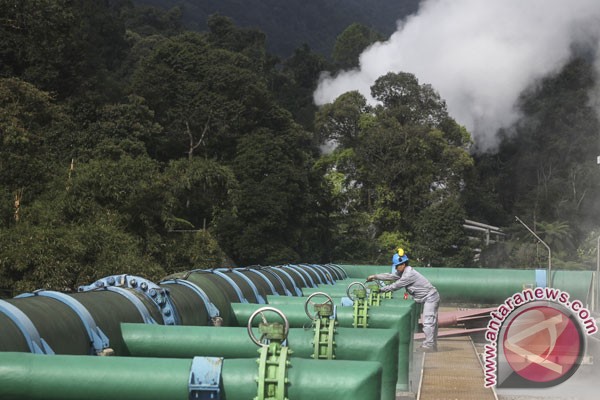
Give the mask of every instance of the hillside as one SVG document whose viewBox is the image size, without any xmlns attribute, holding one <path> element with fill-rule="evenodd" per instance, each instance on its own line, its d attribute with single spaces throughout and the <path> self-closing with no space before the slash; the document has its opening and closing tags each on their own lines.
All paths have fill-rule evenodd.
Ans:
<svg viewBox="0 0 600 400">
<path fill-rule="evenodd" d="M 134 4 L 155 6 L 165 9 L 181 6 L 183 10 L 183 21 L 186 28 L 200 31 L 205 30 L 207 17 L 212 14 L 218 13 L 232 18 L 238 26 L 256 28 L 266 33 L 268 50 L 274 54 L 284 57 L 291 55 L 296 48 L 305 43 L 314 51 L 326 56 L 330 56 L 336 37 L 349 25 L 357 21 L 387 36 L 396 30 L 396 22 L 417 11 L 419 0 L 371 0 L 367 2 L 360 0 L 268 0 L 205 0 L 201 2 L 190 0 L 134 0 Z"/>
</svg>

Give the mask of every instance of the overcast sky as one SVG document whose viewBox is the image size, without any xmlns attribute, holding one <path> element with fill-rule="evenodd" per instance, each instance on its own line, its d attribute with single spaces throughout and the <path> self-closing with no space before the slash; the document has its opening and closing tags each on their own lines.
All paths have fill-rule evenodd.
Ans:
<svg viewBox="0 0 600 400">
<path fill-rule="evenodd" d="M 499 128 L 509 127 L 520 118 L 515 103 L 520 93 L 543 78 L 559 71 L 569 60 L 573 43 L 583 43 L 593 47 L 597 45 L 600 26 L 600 0 L 424 0 L 417 14 L 398 22 L 398 30 L 385 42 L 379 42 L 364 51 L 360 58 L 359 69 L 344 72 L 334 77 L 324 73 L 314 94 L 315 103 L 319 105 L 332 102 L 342 93 L 352 90 L 358 90 L 371 100 L 369 88 L 378 77 L 389 72 L 405 71 L 415 74 L 420 83 L 430 83 L 446 101 L 451 115 L 471 132 L 479 148 L 483 150 L 494 150 L 497 144 L 496 132 Z"/>
</svg>

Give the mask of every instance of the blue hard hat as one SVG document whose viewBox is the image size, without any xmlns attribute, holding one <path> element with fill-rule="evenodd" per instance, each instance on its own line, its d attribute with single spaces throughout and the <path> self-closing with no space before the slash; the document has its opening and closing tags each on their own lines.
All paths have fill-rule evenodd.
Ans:
<svg viewBox="0 0 600 400">
<path fill-rule="evenodd" d="M 394 266 L 408 262 L 409 258 L 404 254 L 401 256 L 397 253 L 393 255 L 392 261 L 392 265 Z"/>
</svg>

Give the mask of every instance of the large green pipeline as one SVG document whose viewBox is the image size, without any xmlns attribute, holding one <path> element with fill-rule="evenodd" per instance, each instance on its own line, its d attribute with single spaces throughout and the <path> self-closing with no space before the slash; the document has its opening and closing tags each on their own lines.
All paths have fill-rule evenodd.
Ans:
<svg viewBox="0 0 600 400">
<path fill-rule="evenodd" d="M 527 287 L 545 286 L 545 270 L 521 269 L 490 269 L 468 268 L 417 268 L 417 270 L 430 280 L 439 290 L 442 302 L 454 302 L 484 304 L 498 304 L 503 302 L 509 297 Z M 580 300 L 585 304 L 592 304 L 593 271 L 575 271 L 553 270 L 551 274 L 551 286 L 560 289 L 569 293 L 571 298 Z M 357 280 L 364 280 L 371 274 L 390 272 L 391 266 L 342 265 L 348 276 Z"/>
<path fill-rule="evenodd" d="M 289 304 L 303 306 L 308 298 L 308 295 L 300 297 L 277 296 L 267 295 L 267 303 L 270 305 L 276 306 Z M 402 297 L 398 297 L 394 298 L 381 300 L 381 306 L 392 306 L 397 305 L 401 306 L 407 304 L 412 304 L 413 300 L 405 299 Z M 326 292 L 327 288 L 320 288 L 320 292 L 327 293 L 331 297 L 334 304 L 339 307 L 344 306 L 341 301 L 347 294 L 339 295 L 332 291 Z M 325 297 L 320 296 L 312 299 L 311 303 L 322 303 L 326 301 Z M 309 311 L 313 311 L 309 307 Z M 332 286 L 333 289 L 336 286 Z"/>
<path fill-rule="evenodd" d="M 348 286 L 355 282 L 365 284 L 364 280 L 362 281 L 358 280 L 354 280 L 347 283 L 346 282 L 333 285 L 319 285 L 315 288 L 303 288 L 302 293 L 304 297 L 309 296 L 315 293 L 319 292 L 323 292 L 333 297 L 343 297 L 347 296 L 347 292 Z M 402 291 L 392 293 L 392 298 L 398 298 L 403 296 L 404 290 L 400 290 Z"/>
<path fill-rule="evenodd" d="M 192 365 L 192 359 L 139 358 L 125 357 L 95 357 L 54 355 L 50 356 L 25 353 L 2 353 L 0 360 L 0 399 L 7 400 L 107 400 L 188 400 L 190 396 L 188 387 Z M 323 361 L 292 359 L 288 373 L 287 398 L 292 399 L 333 400 L 376 400 L 380 399 L 381 366 L 378 362 L 366 361 Z M 256 396 L 257 386 L 255 374 L 247 372 L 257 370 L 256 359 L 224 359 L 222 366 L 221 376 L 222 380 L 221 391 L 223 397 L 229 399 L 251 399 Z"/>
<path fill-rule="evenodd" d="M 417 305 L 413 300 L 407 300 L 404 305 L 374 307 L 369 309 L 368 328 L 391 329 L 397 332 L 399 341 L 398 362 L 398 374 L 397 389 L 402 390 L 409 390 L 409 375 L 412 362 L 413 336 Z M 306 314 L 303 306 L 293 305 L 281 305 L 277 307 L 287 318 L 291 327 L 306 328 L 310 326 L 312 322 Z M 232 304 L 234 318 L 240 326 L 246 326 L 248 319 L 262 306 L 253 304 Z M 340 327 L 353 327 L 353 307 L 337 307 L 337 320 Z M 278 315 L 270 315 L 269 322 L 284 322 Z"/>
<path fill-rule="evenodd" d="M 190 358 L 196 356 L 207 356 L 231 358 L 257 358 L 257 347 L 248 337 L 247 329 L 240 327 L 210 327 L 166 326 L 135 324 L 121 324 L 123 338 L 131 356 L 142 357 Z M 381 399 L 395 400 L 397 372 L 398 336 L 393 329 L 377 329 L 359 330 L 351 328 L 336 328 L 335 343 L 336 360 L 379 361 L 384 367 L 382 373 Z M 290 328 L 287 338 L 288 345 L 293 352 L 292 359 L 297 357 L 311 359 L 313 352 L 314 333 L 312 329 Z"/>
</svg>

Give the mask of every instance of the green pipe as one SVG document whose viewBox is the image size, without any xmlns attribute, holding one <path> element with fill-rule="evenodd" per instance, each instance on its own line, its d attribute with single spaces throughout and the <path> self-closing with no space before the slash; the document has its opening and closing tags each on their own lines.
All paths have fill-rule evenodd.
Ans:
<svg viewBox="0 0 600 400">
<path fill-rule="evenodd" d="M 120 399 L 137 400 L 188 399 L 188 382 L 192 360 L 166 359 L 148 359 L 117 357 L 96 357 L 57 355 L 53 356 L 24 353 L 3 353 L 0 358 L 0 398 L 6 400 L 42 399 L 47 400 L 91 400 Z"/>
<path fill-rule="evenodd" d="M 333 297 L 348 297 L 347 292 L 348 286 L 354 282 L 359 282 L 363 284 L 365 283 L 364 281 L 354 280 L 344 284 L 326 285 L 319 285 L 315 288 L 301 288 L 303 297 L 306 297 L 318 292 L 323 292 Z M 392 298 L 399 298 L 403 296 L 405 290 L 401 290 L 392 293 Z M 352 290 L 357 287 L 356 285 Z"/>
<path fill-rule="evenodd" d="M 402 390 L 409 390 L 409 380 L 410 366 L 412 362 L 413 338 L 417 316 L 417 304 L 411 300 L 407 300 L 405 305 L 400 305 L 396 307 L 375 307 L 369 309 L 369 328 L 384 329 L 393 329 L 398 335 L 399 343 L 398 374 L 397 389 Z M 311 321 L 306 314 L 303 307 L 296 305 L 282 305 L 275 307 L 285 315 L 289 322 L 290 327 L 303 328 L 311 325 Z M 248 304 L 232 304 L 234 319 L 239 326 L 246 326 L 248 320 L 262 305 Z M 337 312 L 337 320 L 340 327 L 352 328 L 353 320 L 353 307 L 338 307 Z M 269 322 L 284 322 L 277 314 L 269 315 Z"/>
<path fill-rule="evenodd" d="M 488 269 L 479 269 L 457 268 L 448 269 L 440 268 L 420 268 L 419 271 L 431 281 L 438 289 L 443 301 L 454 301 L 489 304 L 497 304 L 503 302 L 515 293 L 520 292 L 527 287 L 536 287 L 536 270 Z M 578 299 L 586 304 L 590 302 L 590 288 L 592 277 L 592 271 L 552 271 L 552 287 L 560 289 L 569 293 L 573 299 Z"/>
<path fill-rule="evenodd" d="M 270 305 L 286 305 L 286 304 L 303 306 L 308 298 L 307 296 L 279 296 L 267 295 L 267 303 Z M 397 304 L 401 306 L 407 301 L 412 302 L 412 300 L 406 300 L 401 297 L 399 298 L 383 299 L 380 306 L 385 306 L 389 305 L 393 306 Z M 327 293 L 331 297 L 333 302 L 338 308 L 342 306 L 342 298 L 347 296 L 342 296 L 332 295 L 331 293 Z M 317 296 L 310 301 L 313 303 L 322 303 L 326 301 L 326 298 L 322 296 Z M 309 311 L 313 313 L 313 311 L 309 304 Z"/>
<path fill-rule="evenodd" d="M 191 359 L 68 356 L 60 355 L 49 356 L 26 353 L 3 353 L 0 359 L 0 398 L 4 400 L 89 400 L 179 400 L 189 400 L 188 384 L 192 363 Z M 380 398 L 381 365 L 377 362 L 367 361 L 321 361 L 294 359 L 288 371 L 287 397 L 291 399 L 340 400 L 366 399 L 375 400 Z M 225 359 L 222 365 L 222 397 L 230 399 L 251 399 L 256 396 L 257 384 L 255 380 L 257 365 L 255 359 Z"/>
<path fill-rule="evenodd" d="M 453 302 L 487 304 L 500 304 L 515 293 L 520 292 L 526 287 L 536 287 L 536 270 L 532 269 L 491 269 L 469 268 L 427 268 L 423 267 L 416 269 L 430 280 L 440 293 L 442 302 Z M 593 276 L 593 271 L 572 271 L 552 270 L 551 286 L 569 293 L 571 298 L 580 300 L 585 304 L 590 304 L 592 300 L 591 291 Z M 365 280 L 369 275 L 391 271 L 391 266 L 341 265 L 351 278 L 358 280 Z"/>
<path fill-rule="evenodd" d="M 121 324 L 123 338 L 131 355 L 139 357 L 191 358 L 195 356 L 207 356 L 231 358 L 258 358 L 257 347 L 248 337 L 246 327 L 210 327 L 164 326 L 137 324 Z M 384 329 L 357 330 L 352 328 L 336 328 L 335 343 L 335 352 L 336 360 L 379 361 L 384 367 L 382 373 L 382 399 L 394 400 L 397 378 L 397 370 L 398 336 L 394 330 Z M 312 329 L 292 328 L 287 335 L 288 344 L 293 352 L 292 357 L 312 358 L 314 333 Z"/>
<path fill-rule="evenodd" d="M 381 398 L 380 387 L 382 368 L 379 362 L 369 361 L 325 360 L 316 361 L 298 358 L 290 360 L 292 366 L 288 370 L 288 377 L 289 381 L 287 398 L 291 400 L 364 400 L 376 400 Z M 234 400 L 251 399 L 256 398 L 257 384 L 255 379 L 257 367 L 256 359 L 232 359 L 224 361 L 223 372 L 223 391 L 225 398 Z"/>
</svg>

